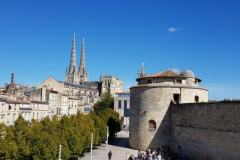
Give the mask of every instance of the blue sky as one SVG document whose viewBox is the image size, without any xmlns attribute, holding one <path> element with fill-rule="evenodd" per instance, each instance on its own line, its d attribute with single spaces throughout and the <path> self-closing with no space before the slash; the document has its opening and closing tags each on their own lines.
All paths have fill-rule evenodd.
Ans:
<svg viewBox="0 0 240 160">
<path fill-rule="evenodd" d="M 177 69 L 179 70 L 190 69 L 203 80 L 202 85 L 209 88 L 209 93 L 210 99 L 240 98 L 240 76 L 239 72 L 240 64 L 239 62 L 240 58 L 240 1 L 236 0 L 144 0 L 51 0 L 38 0 L 34 1 L 30 0 L 1 0 L 0 5 L 0 85 L 3 86 L 10 78 L 10 73 L 15 72 L 17 83 L 35 85 L 40 83 L 50 75 L 60 80 L 64 80 L 66 67 L 69 63 L 73 32 L 76 32 L 77 42 L 77 59 L 79 62 L 80 56 L 80 47 L 82 36 L 85 36 L 86 50 L 86 64 L 89 72 L 90 80 L 98 80 L 101 73 L 119 76 L 125 83 L 125 88 L 134 85 L 137 72 L 143 62 L 144 62 L 147 73 L 153 73 L 169 69 Z"/>
</svg>

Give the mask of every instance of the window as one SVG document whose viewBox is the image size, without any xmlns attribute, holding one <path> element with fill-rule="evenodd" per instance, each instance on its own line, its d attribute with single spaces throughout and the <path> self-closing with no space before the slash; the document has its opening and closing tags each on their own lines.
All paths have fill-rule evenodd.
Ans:
<svg viewBox="0 0 240 160">
<path fill-rule="evenodd" d="M 180 79 L 176 79 L 175 82 L 177 84 L 182 84 L 182 80 Z"/>
<path fill-rule="evenodd" d="M 147 79 L 147 83 L 152 83 L 152 79 Z"/>
<path fill-rule="evenodd" d="M 148 124 L 148 130 L 151 131 L 155 131 L 156 129 L 156 122 L 154 120 L 150 120 Z"/>
<path fill-rule="evenodd" d="M 198 103 L 199 101 L 199 96 L 195 96 L 195 102 Z"/>
<path fill-rule="evenodd" d="M 173 94 L 173 98 L 175 103 L 178 104 L 180 103 L 180 94 Z"/>
<path fill-rule="evenodd" d="M 118 108 L 121 108 L 121 100 L 119 100 L 118 103 Z"/>
<path fill-rule="evenodd" d="M 10 106 L 12 105 L 9 105 L 9 109 L 10 111 L 12 107 Z"/>
<path fill-rule="evenodd" d="M 127 109 L 127 100 L 124 100 L 124 109 Z"/>
<path fill-rule="evenodd" d="M 61 112 L 58 108 L 57 113 L 58 114 L 62 113 Z"/>
</svg>

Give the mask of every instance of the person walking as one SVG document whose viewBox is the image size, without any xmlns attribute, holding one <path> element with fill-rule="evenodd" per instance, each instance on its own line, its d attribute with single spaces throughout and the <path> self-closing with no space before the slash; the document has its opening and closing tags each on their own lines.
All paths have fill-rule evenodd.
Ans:
<svg viewBox="0 0 240 160">
<path fill-rule="evenodd" d="M 111 160 L 112 154 L 111 149 L 108 154 L 108 160 Z"/>
<path fill-rule="evenodd" d="M 137 156 L 137 160 L 142 160 L 142 154 L 140 150 L 138 150 Z"/>
</svg>

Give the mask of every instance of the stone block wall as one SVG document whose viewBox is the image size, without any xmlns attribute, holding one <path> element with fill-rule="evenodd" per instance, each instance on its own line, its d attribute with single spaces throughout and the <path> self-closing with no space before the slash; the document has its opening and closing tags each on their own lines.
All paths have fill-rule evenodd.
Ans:
<svg viewBox="0 0 240 160">
<path fill-rule="evenodd" d="M 229 101 L 231 102 L 200 103 L 188 104 L 171 105 L 169 109 L 170 109 L 170 121 L 171 125 L 170 130 L 171 137 L 170 138 L 170 146 L 172 150 L 180 155 L 183 159 L 210 160 L 240 160 L 240 102 Z"/>
<path fill-rule="evenodd" d="M 130 115 L 129 142 L 131 147 L 137 149 L 145 150 L 148 148 L 153 148 L 158 146 L 161 144 L 169 144 L 169 118 L 168 111 L 169 105 L 173 97 L 173 93 L 179 93 L 179 88 L 164 88 L 145 86 L 147 87 L 137 87 L 131 88 L 131 93 L 130 102 L 131 104 Z M 149 131 L 148 127 L 148 123 L 150 120 L 154 120 L 157 126 L 156 130 L 151 130 Z"/>
</svg>

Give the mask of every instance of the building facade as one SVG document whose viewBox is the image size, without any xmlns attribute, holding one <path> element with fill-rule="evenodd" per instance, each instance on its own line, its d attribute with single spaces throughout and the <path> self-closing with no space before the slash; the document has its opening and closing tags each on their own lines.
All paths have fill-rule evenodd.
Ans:
<svg viewBox="0 0 240 160">
<path fill-rule="evenodd" d="M 102 94 L 108 92 L 112 95 L 114 95 L 116 93 L 122 92 L 123 90 L 123 84 L 122 79 L 121 81 L 118 77 L 110 75 L 101 75 L 100 78 L 101 91 L 100 93 Z"/>
<path fill-rule="evenodd" d="M 119 92 L 114 94 L 114 112 L 115 110 L 118 114 L 119 112 L 119 118 L 121 119 L 122 125 L 122 130 L 129 130 L 129 118 L 130 102 L 130 92 L 128 91 L 124 91 L 126 92 Z"/>
</svg>

